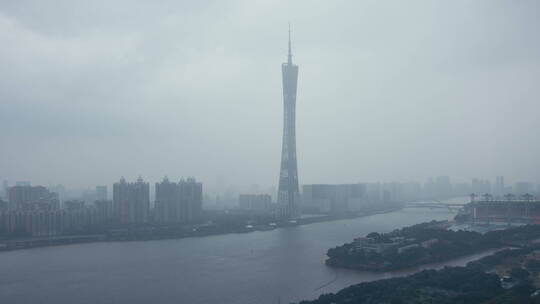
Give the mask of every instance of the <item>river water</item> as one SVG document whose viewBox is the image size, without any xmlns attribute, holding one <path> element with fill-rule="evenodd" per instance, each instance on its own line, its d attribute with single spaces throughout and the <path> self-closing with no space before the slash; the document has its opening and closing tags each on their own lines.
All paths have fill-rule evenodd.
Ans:
<svg viewBox="0 0 540 304">
<path fill-rule="evenodd" d="M 425 221 L 451 219 L 456 213 L 444 209 L 406 208 L 399 211 L 353 219 L 317 223 L 268 231 L 171 240 L 128 242 L 95 243 L 41 248 L 0 253 L 0 303 L 71 303 L 76 304 L 93 303 L 211 303 L 288 303 L 305 299 L 314 299 L 322 293 L 334 292 L 352 284 L 411 273 L 415 270 L 391 273 L 373 273 L 329 268 L 324 265 L 326 250 L 373 231 L 383 232 Z M 482 255 L 452 261 L 446 265 L 461 265 Z M 430 265 L 438 269 L 443 265 Z"/>
</svg>

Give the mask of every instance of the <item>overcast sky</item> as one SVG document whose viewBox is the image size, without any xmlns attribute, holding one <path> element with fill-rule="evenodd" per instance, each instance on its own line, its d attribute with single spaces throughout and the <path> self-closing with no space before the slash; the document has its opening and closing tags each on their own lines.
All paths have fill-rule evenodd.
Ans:
<svg viewBox="0 0 540 304">
<path fill-rule="evenodd" d="M 456 181 L 477 177 L 494 179 L 495 175 L 505 175 L 508 181 L 527 180 L 540 183 L 539 109 L 540 105 L 540 1 L 311 1 L 144 1 L 2 0 L 0 6 L 0 179 L 30 180 L 35 184 L 61 184 L 78 187 L 112 183 L 123 176 L 132 181 L 139 175 L 153 183 L 166 175 L 173 179 L 192 175 L 211 186 L 221 174 L 227 184 L 267 186 L 277 184 L 280 160 L 283 111 L 280 64 L 286 60 L 288 20 L 292 24 L 293 60 L 300 66 L 297 103 L 297 143 L 300 183 L 346 183 L 383 180 L 425 180 L 428 176 L 449 175 Z"/>
</svg>

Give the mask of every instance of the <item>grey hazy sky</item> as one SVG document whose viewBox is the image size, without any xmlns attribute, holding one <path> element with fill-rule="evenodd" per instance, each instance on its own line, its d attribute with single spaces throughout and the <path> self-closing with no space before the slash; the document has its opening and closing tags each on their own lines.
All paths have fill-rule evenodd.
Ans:
<svg viewBox="0 0 540 304">
<path fill-rule="evenodd" d="M 167 174 L 170 178 L 192 175 L 211 185 L 221 173 L 229 184 L 276 184 L 279 172 L 282 126 L 281 63 L 286 60 L 287 21 L 292 23 L 294 60 L 300 67 L 297 107 L 297 133 L 300 183 L 326 183 L 416 179 L 422 181 L 429 176 L 450 175 L 456 180 L 504 175 L 511 181 L 522 180 L 540 181 L 540 149 L 538 123 L 540 104 L 540 1 L 377 1 L 105 1 L 4 0 L 0 2 L 0 179 L 32 180 L 34 184 L 62 183 L 68 186 L 90 186 L 111 182 L 123 175 L 131 181 L 139 175 L 153 182 Z"/>
</svg>

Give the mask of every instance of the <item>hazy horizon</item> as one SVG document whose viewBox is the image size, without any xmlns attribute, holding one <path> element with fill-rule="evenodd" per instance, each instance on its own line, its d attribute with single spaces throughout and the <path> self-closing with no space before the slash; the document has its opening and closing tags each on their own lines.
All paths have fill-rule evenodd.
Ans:
<svg viewBox="0 0 540 304">
<path fill-rule="evenodd" d="M 2 150 L 0 161 L 0 180 L 30 180 L 34 184 L 63 184 L 71 188 L 115 183 L 122 175 L 131 182 L 140 175 L 152 184 L 167 175 L 173 180 L 192 175 L 206 184 L 214 184 L 218 175 L 224 176 L 227 184 L 272 186 L 278 182 L 281 146 L 283 105 L 280 66 L 287 56 L 287 25 L 291 21 L 293 61 L 299 65 L 297 108 L 297 146 L 300 184 L 424 180 L 429 176 L 448 175 L 455 181 L 468 181 L 473 177 L 493 179 L 502 174 L 509 183 L 524 180 L 540 184 L 540 147 L 534 125 L 540 109 L 540 39 L 537 32 L 540 27 L 539 1 L 390 1 L 336 2 L 314 1 L 277 2 L 273 1 L 122 1 L 108 2 L 38 1 L 0 2 L 0 139 Z"/>
</svg>

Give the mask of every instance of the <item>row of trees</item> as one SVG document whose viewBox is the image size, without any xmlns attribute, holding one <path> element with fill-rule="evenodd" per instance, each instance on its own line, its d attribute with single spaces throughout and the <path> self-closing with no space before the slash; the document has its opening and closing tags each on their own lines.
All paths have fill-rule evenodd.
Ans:
<svg viewBox="0 0 540 304">
<path fill-rule="evenodd" d="M 511 243 L 514 244 L 523 243 L 540 237 L 540 225 L 529 225 L 502 230 L 492 231 L 483 234 L 476 232 L 459 230 L 454 231 L 436 227 L 433 223 L 424 223 L 393 231 L 385 234 L 371 233 L 367 236 L 373 238 L 374 242 L 383 243 L 394 237 L 400 237 L 406 241 L 380 253 L 356 249 L 353 243 L 345 244 L 328 250 L 326 264 L 332 266 L 374 271 L 392 271 L 429 263 L 442 262 L 447 260 L 480 252 L 488 249 L 504 247 Z M 427 246 L 421 246 L 422 242 L 435 239 L 437 241 Z M 417 244 L 401 251 L 398 249 L 413 244 Z"/>
<path fill-rule="evenodd" d="M 493 274 L 488 274 L 478 269 L 459 267 L 454 267 L 441 270 L 426 270 L 404 278 L 395 278 L 358 284 L 346 288 L 334 294 L 323 294 L 317 300 L 300 302 L 300 304 L 332 304 L 352 303 L 375 304 L 386 303 L 390 304 L 415 303 L 449 304 L 454 303 L 471 304 L 484 302 L 504 293 L 497 276 Z"/>
<path fill-rule="evenodd" d="M 446 267 L 441 270 L 427 270 L 405 277 L 362 283 L 348 287 L 336 293 L 324 294 L 314 301 L 303 301 L 299 304 L 344 304 L 348 303 L 369 304 L 382 303 L 386 304 L 417 303 L 444 304 L 456 303 L 467 304 L 477 303 L 494 304 L 519 303 L 540 304 L 540 296 L 535 293 L 536 288 L 533 279 L 540 272 L 540 262 L 533 259 L 524 259 L 527 255 L 540 249 L 540 243 L 518 249 L 506 249 L 476 261 L 468 263 L 466 267 Z M 523 264 L 514 266 L 509 272 L 514 284 L 508 289 L 503 288 L 499 277 L 493 273 L 493 269 L 502 265 L 514 264 L 516 260 Z M 489 238 L 502 238 L 514 235 L 517 231 L 497 231 L 489 235 Z M 538 227 L 526 226 L 519 230 L 523 236 L 535 234 Z"/>
</svg>

